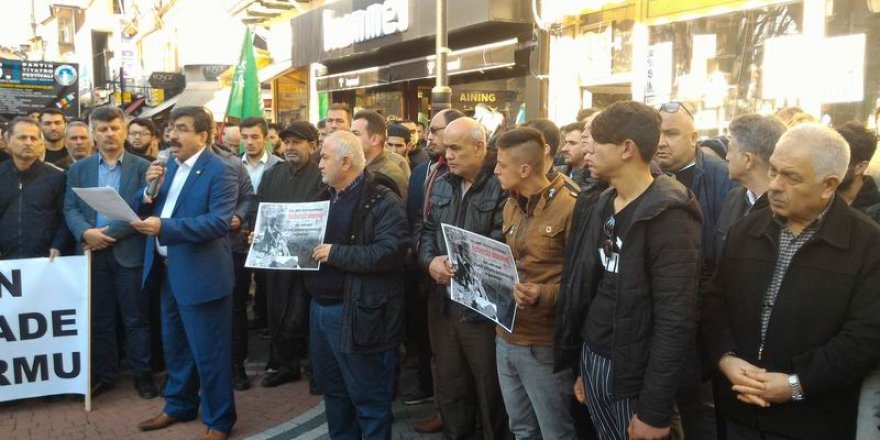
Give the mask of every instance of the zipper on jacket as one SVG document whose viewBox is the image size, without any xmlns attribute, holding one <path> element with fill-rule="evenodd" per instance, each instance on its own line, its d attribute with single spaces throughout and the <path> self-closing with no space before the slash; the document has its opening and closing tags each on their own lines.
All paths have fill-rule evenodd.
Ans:
<svg viewBox="0 0 880 440">
<path fill-rule="evenodd" d="M 24 202 L 23 195 L 23 181 L 21 180 L 21 176 L 19 176 L 19 192 L 18 215 L 18 228 L 17 232 L 18 244 L 18 250 L 21 251 L 23 245 L 22 241 L 23 217 L 23 206 Z"/>
</svg>

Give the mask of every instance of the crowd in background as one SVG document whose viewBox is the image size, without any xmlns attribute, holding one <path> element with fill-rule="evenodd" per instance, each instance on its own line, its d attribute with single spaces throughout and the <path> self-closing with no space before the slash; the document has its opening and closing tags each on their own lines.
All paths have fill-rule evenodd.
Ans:
<svg viewBox="0 0 880 440">
<path fill-rule="evenodd" d="M 125 365 L 141 398 L 165 397 L 163 412 L 139 424 L 141 430 L 158 429 L 202 415 L 207 439 L 226 439 L 235 424 L 234 392 L 247 391 L 248 330 L 262 330 L 271 343 L 261 387 L 275 387 L 308 376 L 311 393 L 323 395 L 331 439 L 390 439 L 393 401 L 435 405 L 436 416 L 415 425 L 422 432 L 442 432 L 445 439 L 869 439 L 880 438 L 880 190 L 866 171 L 877 146 L 877 134 L 855 121 L 830 129 L 793 107 L 771 115 L 746 114 L 732 120 L 724 137 L 700 138 L 688 104 L 671 102 L 654 107 L 626 100 L 602 109 L 586 109 L 561 128 L 547 118 L 490 128 L 454 108 L 435 113 L 427 124 L 331 103 L 324 120 L 279 126 L 257 117 L 218 125 L 207 108 L 175 108 L 162 127 L 108 106 L 92 110 L 87 120 L 68 120 L 54 108 L 11 121 L 4 129 L 0 168 L 0 259 L 15 259 L 92 253 L 92 396 L 114 388 Z M 441 230 L 445 223 L 509 244 L 520 280 L 513 288 L 517 312 L 512 333 L 449 297 L 449 284 L 456 276 Z M 331 202 L 324 242 L 302 256 L 322 263 L 319 271 L 263 271 L 244 267 L 260 203 L 324 201 Z M 87 205 L 71 188 L 112 186 L 144 220 L 129 223 L 109 219 Z M 412 369 L 417 381 L 412 390 L 398 387 L 401 368 Z"/>
</svg>

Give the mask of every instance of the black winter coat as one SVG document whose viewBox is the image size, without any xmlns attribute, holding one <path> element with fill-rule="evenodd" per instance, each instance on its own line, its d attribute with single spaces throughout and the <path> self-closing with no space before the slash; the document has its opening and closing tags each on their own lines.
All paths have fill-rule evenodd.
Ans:
<svg viewBox="0 0 880 440">
<path fill-rule="evenodd" d="M 57 249 L 63 252 L 71 247 L 72 239 L 63 217 L 63 206 L 66 189 L 66 175 L 56 167 L 38 160 L 27 170 L 21 173 L 11 160 L 0 163 L 0 259 L 9 259 L 47 257 L 51 248 Z"/>
<path fill-rule="evenodd" d="M 806 398 L 800 402 L 772 405 L 766 409 L 738 402 L 725 376 L 715 400 L 723 414 L 744 424 L 797 439 L 854 439 L 861 380 L 880 362 L 880 226 L 836 197 L 816 235 L 796 253 L 785 275 L 772 312 L 761 360 L 757 357 L 761 336 L 761 313 L 765 293 L 770 285 L 777 260 L 780 227 L 769 208 L 754 211 L 731 229 L 716 275 L 706 295 L 701 327 L 710 364 L 715 366 L 724 354 L 732 352 L 748 362 L 773 372 L 798 375 Z"/>
<path fill-rule="evenodd" d="M 408 243 L 408 230 L 405 210 L 402 201 L 393 191 L 376 183 L 369 173 L 366 180 L 361 202 L 351 219 L 350 235 L 346 244 L 333 244 L 327 264 L 345 272 L 341 342 L 341 352 L 353 354 L 374 353 L 396 348 L 400 341 L 401 326 L 404 318 L 404 264 Z M 321 194 L 319 200 L 329 200 L 331 195 L 328 189 Z"/>
<path fill-rule="evenodd" d="M 653 426 L 668 426 L 675 401 L 675 396 L 684 364 L 695 343 L 697 317 L 696 304 L 701 261 L 700 232 L 701 212 L 694 195 L 672 177 L 662 175 L 655 178 L 632 215 L 633 220 L 620 253 L 618 291 L 615 307 L 612 358 L 614 365 L 612 393 L 615 397 L 635 397 L 638 401 L 636 411 L 640 419 Z M 596 293 L 602 269 L 598 251 L 604 239 L 602 209 L 617 194 L 612 188 L 595 197 L 583 192 L 576 205 L 563 270 L 556 314 L 555 363 L 557 369 L 576 367 L 583 342 L 580 335 L 590 304 Z"/>
<path fill-rule="evenodd" d="M 481 172 L 463 198 L 461 192 L 461 184 L 462 178 L 452 173 L 448 173 L 437 180 L 433 186 L 430 196 L 431 204 L 431 211 L 419 232 L 419 263 L 427 271 L 433 258 L 448 254 L 442 231 L 441 224 L 445 223 L 503 242 L 503 209 L 508 194 L 502 189 L 497 177 L 493 175 L 494 160 L 485 164 Z M 480 314 L 451 300 L 447 292 L 447 286 L 438 285 L 431 278 L 429 288 L 435 294 L 444 296 L 444 311 L 455 313 L 462 321 L 473 321 L 483 319 Z"/>
</svg>

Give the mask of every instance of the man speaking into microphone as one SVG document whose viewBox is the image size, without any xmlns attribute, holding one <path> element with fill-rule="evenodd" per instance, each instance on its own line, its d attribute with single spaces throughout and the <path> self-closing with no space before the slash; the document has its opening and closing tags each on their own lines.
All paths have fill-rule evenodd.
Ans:
<svg viewBox="0 0 880 440">
<path fill-rule="evenodd" d="M 205 147 L 210 143 L 211 118 L 202 107 L 181 107 L 171 113 L 170 149 L 174 159 L 165 166 L 155 161 L 146 172 L 146 183 L 157 182 L 158 192 L 152 194 L 146 187 L 140 213 L 148 218 L 131 223 L 136 230 L 148 236 L 145 252 L 143 283 L 153 278 L 160 281 L 163 346 L 168 373 L 165 391 L 166 403 L 162 413 L 140 423 L 138 427 L 144 431 L 161 429 L 178 422 L 196 419 L 201 403 L 203 423 L 208 427 L 203 439 L 226 439 L 236 420 L 231 371 L 231 319 L 220 319 L 232 316 L 233 273 L 216 269 L 232 266 L 232 254 L 227 236 L 238 192 L 234 174 L 225 162 Z"/>
</svg>

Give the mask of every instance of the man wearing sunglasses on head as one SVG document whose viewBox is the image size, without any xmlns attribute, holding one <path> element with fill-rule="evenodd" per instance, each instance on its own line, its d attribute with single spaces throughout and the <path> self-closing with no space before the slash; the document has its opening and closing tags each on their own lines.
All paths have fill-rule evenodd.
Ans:
<svg viewBox="0 0 880 440">
<path fill-rule="evenodd" d="M 716 230 L 727 195 L 738 185 L 730 179 L 727 162 L 706 154 L 697 145 L 698 132 L 695 127 L 694 116 L 685 103 L 673 101 L 660 105 L 659 112 L 662 120 L 660 137 L 655 160 L 663 171 L 673 175 L 679 182 L 692 191 L 699 204 L 703 219 L 701 232 L 702 244 L 702 259 L 701 284 L 705 284 L 715 271 L 715 258 L 719 251 L 716 234 Z M 678 408 L 682 417 L 682 425 L 687 439 L 708 440 L 714 439 L 714 412 L 711 407 L 712 391 L 709 383 L 701 384 L 702 365 L 701 367 L 695 342 L 690 354 L 684 380 L 686 384 L 679 391 Z"/>
<path fill-rule="evenodd" d="M 660 140 L 655 158 L 658 164 L 663 171 L 674 175 L 676 179 L 693 192 L 699 202 L 703 216 L 702 235 L 703 241 L 702 245 L 704 260 L 703 274 L 705 279 L 712 273 L 714 266 L 715 247 L 714 232 L 726 195 L 737 186 L 729 177 L 727 163 L 717 158 L 705 155 L 697 145 L 698 132 L 695 127 L 694 116 L 684 103 L 673 101 L 660 106 L 659 111 L 662 119 Z"/>
<path fill-rule="evenodd" d="M 667 175 L 652 176 L 650 163 L 657 150 L 661 120 L 656 110 L 632 100 L 613 104 L 597 116 L 591 124 L 592 143 L 587 146 L 586 161 L 592 176 L 609 184 L 611 189 L 604 191 L 593 204 L 575 210 L 565 254 L 560 290 L 557 301 L 554 361 L 557 369 L 575 368 L 579 373 L 574 392 L 581 402 L 587 404 L 599 439 L 661 439 L 670 436 L 670 424 L 684 362 L 693 345 L 696 328 L 696 302 L 700 264 L 700 211 L 696 199 L 683 185 Z"/>
</svg>

